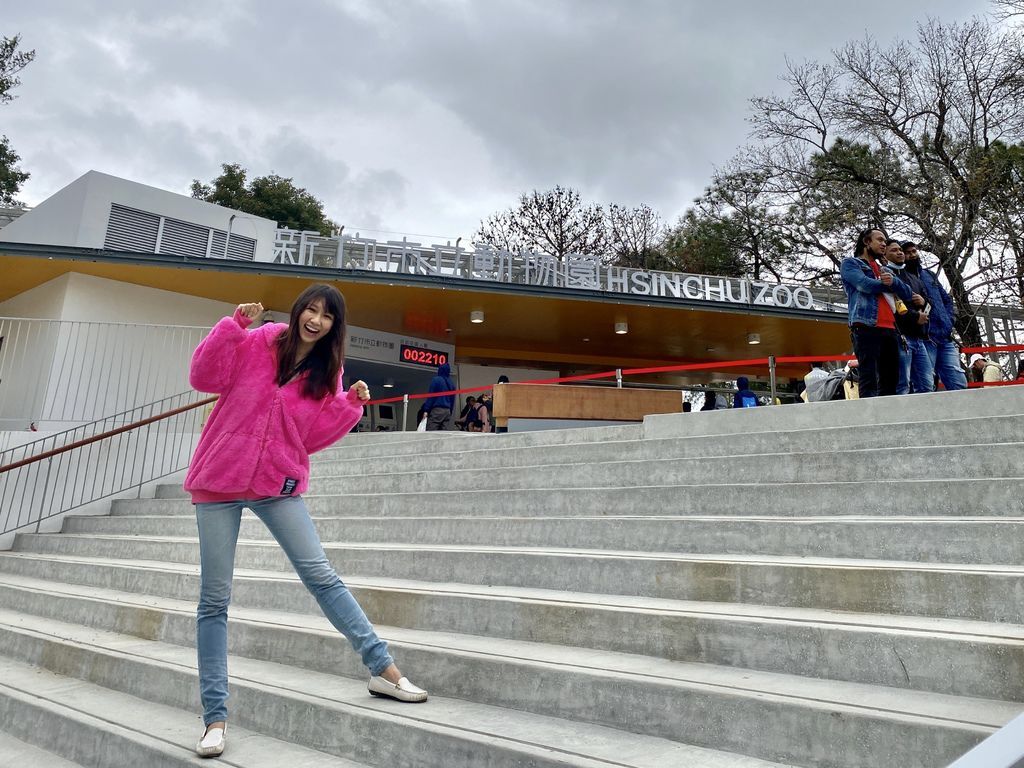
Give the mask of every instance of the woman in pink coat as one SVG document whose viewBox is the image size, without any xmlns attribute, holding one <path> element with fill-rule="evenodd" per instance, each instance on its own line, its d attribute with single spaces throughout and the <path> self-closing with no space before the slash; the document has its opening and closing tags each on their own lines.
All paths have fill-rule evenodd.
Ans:
<svg viewBox="0 0 1024 768">
<path fill-rule="evenodd" d="M 309 455 L 336 442 L 358 422 L 370 393 L 365 383 L 358 380 L 346 393 L 341 388 L 346 327 L 344 297 L 331 285 L 312 285 L 298 297 L 292 307 L 288 324 L 268 324 L 250 332 L 245 329 L 264 311 L 260 304 L 240 304 L 233 317 L 220 320 L 197 348 L 191 361 L 190 382 L 195 389 L 220 395 L 200 438 L 184 484 L 195 503 L 200 545 L 201 591 L 197 615 L 197 643 L 200 687 L 206 729 L 197 746 L 199 756 L 216 756 L 224 752 L 228 691 L 227 658 L 227 611 L 230 598 L 234 558 L 242 508 L 249 508 L 265 523 L 332 624 L 345 635 L 370 671 L 369 693 L 409 702 L 426 701 L 427 693 L 404 678 L 366 616 L 328 561 L 301 494 L 308 488 Z"/>
</svg>

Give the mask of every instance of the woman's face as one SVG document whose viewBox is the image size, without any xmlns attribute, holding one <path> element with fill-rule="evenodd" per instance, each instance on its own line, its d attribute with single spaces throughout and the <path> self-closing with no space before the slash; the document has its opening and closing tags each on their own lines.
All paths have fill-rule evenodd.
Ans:
<svg viewBox="0 0 1024 768">
<path fill-rule="evenodd" d="M 299 334 L 302 341 L 313 345 L 328 334 L 333 325 L 334 317 L 325 310 L 322 300 L 316 300 L 305 308 L 299 316 Z"/>
</svg>

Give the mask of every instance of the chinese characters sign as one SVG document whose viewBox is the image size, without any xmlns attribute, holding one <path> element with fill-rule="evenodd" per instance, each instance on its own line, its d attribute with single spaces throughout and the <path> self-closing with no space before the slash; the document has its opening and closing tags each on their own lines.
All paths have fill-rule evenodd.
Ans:
<svg viewBox="0 0 1024 768">
<path fill-rule="evenodd" d="M 467 249 L 449 245 L 426 246 L 406 239 L 385 241 L 349 235 L 320 236 L 317 232 L 277 229 L 272 258 L 275 263 L 488 281 L 502 283 L 620 293 L 634 295 L 812 310 L 845 312 L 845 296 L 816 288 L 818 295 L 806 286 L 791 286 L 733 278 L 631 269 L 606 265 L 598 256 L 569 255 L 563 261 L 548 255 L 525 252 L 516 254 L 483 246 Z"/>
</svg>

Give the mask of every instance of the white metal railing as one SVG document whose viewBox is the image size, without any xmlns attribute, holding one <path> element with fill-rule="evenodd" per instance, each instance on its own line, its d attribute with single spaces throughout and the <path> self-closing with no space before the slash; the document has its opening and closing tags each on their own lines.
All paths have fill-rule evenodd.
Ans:
<svg viewBox="0 0 1024 768">
<path fill-rule="evenodd" d="M 210 406 L 215 398 L 190 390 L 89 423 L 0 453 L 0 536 L 38 525 L 43 520 L 60 515 L 89 503 L 134 489 L 187 468 Z"/>
<path fill-rule="evenodd" d="M 122 323 L 54 320 L 0 317 L 0 430 L 23 431 L 35 427 L 44 431 L 61 430 L 127 410 L 189 389 L 188 370 L 192 352 L 210 328 L 194 326 L 164 326 Z"/>
</svg>

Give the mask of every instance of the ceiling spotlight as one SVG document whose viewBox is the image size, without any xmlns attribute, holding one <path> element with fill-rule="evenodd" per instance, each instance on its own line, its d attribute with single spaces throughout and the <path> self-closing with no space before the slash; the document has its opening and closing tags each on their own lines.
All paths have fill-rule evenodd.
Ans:
<svg viewBox="0 0 1024 768">
<path fill-rule="evenodd" d="M 757 333 L 747 333 L 747 343 L 750 345 L 757 345 L 761 343 L 760 335 Z"/>
<path fill-rule="evenodd" d="M 395 384 L 394 385 L 394 380 L 390 378 L 388 378 L 383 385 L 384 388 L 394 388 Z"/>
<path fill-rule="evenodd" d="M 628 326 L 627 322 L 616 322 L 614 328 L 614 332 L 619 335 L 623 335 L 628 333 Z"/>
<path fill-rule="evenodd" d="M 473 310 L 470 314 L 470 322 L 476 324 L 480 324 L 484 322 L 484 312 L 481 310 Z"/>
</svg>

